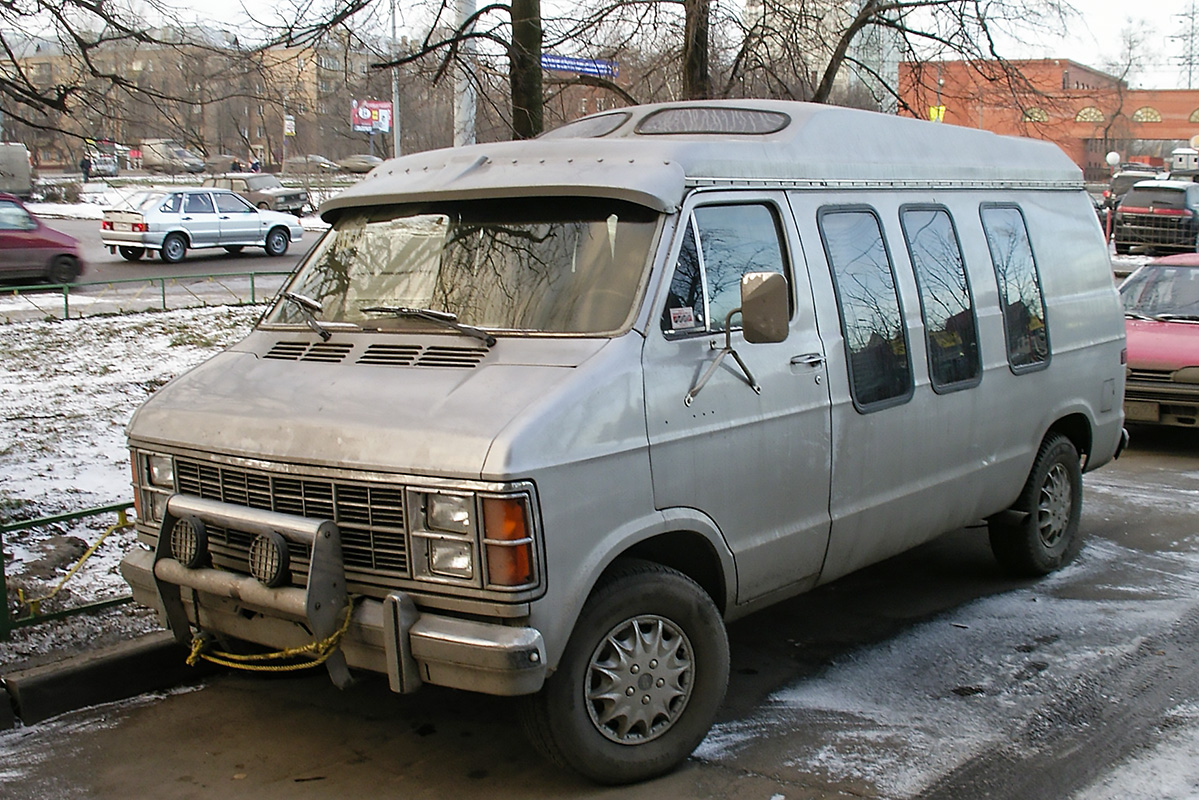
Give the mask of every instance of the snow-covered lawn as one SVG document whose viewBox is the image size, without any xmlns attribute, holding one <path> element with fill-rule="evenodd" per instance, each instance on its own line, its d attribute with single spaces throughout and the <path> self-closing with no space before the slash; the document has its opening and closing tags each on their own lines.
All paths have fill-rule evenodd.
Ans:
<svg viewBox="0 0 1199 800">
<path fill-rule="evenodd" d="M 261 307 L 221 307 L 53 322 L 28 322 L 0 325 L 0 521 L 11 522 L 133 500 L 124 427 L 135 409 L 158 387 L 246 334 Z M 3 548 L 12 610 L 17 587 L 34 596 L 50 590 L 79 555 L 117 519 L 112 515 L 6 535 Z M 111 535 L 69 584 L 60 606 L 128 593 L 117 569 L 121 555 L 133 544 L 132 532 Z M 0 643 L 0 666 L 95 634 L 96 619 L 83 616 L 66 625 L 44 625 L 18 632 L 11 643 Z M 148 623 L 146 616 L 127 607 L 107 614 L 130 617 L 140 626 Z"/>
</svg>

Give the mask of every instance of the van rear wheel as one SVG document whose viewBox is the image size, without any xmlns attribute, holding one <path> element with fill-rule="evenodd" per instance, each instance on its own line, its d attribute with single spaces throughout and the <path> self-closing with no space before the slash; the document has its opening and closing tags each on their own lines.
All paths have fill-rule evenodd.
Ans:
<svg viewBox="0 0 1199 800">
<path fill-rule="evenodd" d="M 729 668 L 729 649 L 723 621 L 711 598 L 693 581 L 678 571 L 650 562 L 628 559 L 617 563 L 586 603 L 557 670 L 547 681 L 541 692 L 525 700 L 523 723 L 532 744 L 551 760 L 602 784 L 635 783 L 666 773 L 685 760 L 708 732 L 726 690 Z"/>
<path fill-rule="evenodd" d="M 1043 441 L 1027 481 L 1019 497 L 1009 512 L 992 517 L 989 521 L 990 544 L 996 559 L 1011 574 L 1023 577 L 1033 577 L 1048 574 L 1072 560 L 1082 548 L 1082 537 L 1079 524 L 1082 501 L 1082 480 L 1079 454 L 1073 443 L 1061 434 L 1052 434 Z"/>
</svg>

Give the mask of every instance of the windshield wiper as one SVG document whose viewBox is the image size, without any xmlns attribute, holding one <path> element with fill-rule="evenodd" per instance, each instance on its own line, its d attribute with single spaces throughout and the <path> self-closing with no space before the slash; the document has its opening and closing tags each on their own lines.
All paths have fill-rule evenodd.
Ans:
<svg viewBox="0 0 1199 800">
<path fill-rule="evenodd" d="M 323 326 L 315 315 L 321 313 L 323 309 L 319 301 L 301 294 L 289 292 L 283 292 L 282 297 L 291 302 L 298 308 L 308 327 L 318 334 L 323 341 L 328 341 L 332 334 L 327 328 Z"/>
<path fill-rule="evenodd" d="M 1155 318 L 1160 321 L 1199 321 L 1199 315 L 1195 314 L 1188 314 L 1170 313 L 1157 314 Z"/>
<path fill-rule="evenodd" d="M 1142 312 L 1131 310 L 1126 310 L 1123 314 L 1127 317 L 1140 320 L 1152 321 L 1156 321 L 1158 318 L 1151 315 L 1148 315 Z"/>
<path fill-rule="evenodd" d="M 493 347 L 497 340 L 493 335 L 481 329 L 459 323 L 455 314 L 434 309 L 414 308 L 395 306 L 372 306 L 360 308 L 361 312 L 372 313 L 389 314 L 398 317 L 420 319 L 436 323 L 483 341 L 489 347 Z"/>
</svg>

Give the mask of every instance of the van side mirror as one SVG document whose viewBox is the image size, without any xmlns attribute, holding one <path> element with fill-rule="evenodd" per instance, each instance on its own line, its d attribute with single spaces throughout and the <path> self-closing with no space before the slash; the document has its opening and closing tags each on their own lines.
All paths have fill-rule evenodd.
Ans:
<svg viewBox="0 0 1199 800">
<path fill-rule="evenodd" d="M 741 278 L 741 319 L 744 338 L 749 343 L 776 343 L 784 341 L 788 334 L 790 312 L 789 287 L 786 278 L 781 274 L 773 272 L 749 272 Z"/>
</svg>

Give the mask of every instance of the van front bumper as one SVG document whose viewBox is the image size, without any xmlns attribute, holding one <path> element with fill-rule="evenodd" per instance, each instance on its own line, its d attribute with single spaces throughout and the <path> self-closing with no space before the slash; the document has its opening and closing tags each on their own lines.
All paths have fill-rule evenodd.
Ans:
<svg viewBox="0 0 1199 800">
<path fill-rule="evenodd" d="M 339 546 L 324 550 L 315 546 L 308 588 L 289 586 L 270 588 L 250 575 L 206 567 L 190 569 L 168 554 L 169 525 L 180 518 L 196 518 L 212 524 L 237 525 L 242 529 L 279 532 L 290 540 L 307 530 L 337 542 L 335 524 L 175 495 L 168 502 L 168 511 L 156 552 L 137 548 L 122 561 L 121 573 L 132 588 L 135 601 L 154 608 L 183 644 L 191 641 L 192 627 L 279 649 L 301 646 L 329 635 L 331 628 L 341 628 L 347 602 Z M 366 598 L 354 603 L 348 626 L 333 657 L 325 664 L 338 685 L 348 684 L 347 666 L 386 674 L 393 691 L 410 693 L 426 683 L 498 695 L 520 695 L 538 692 L 546 677 L 546 651 L 539 630 L 423 612 L 405 592 L 393 591 L 382 599 Z"/>
</svg>

